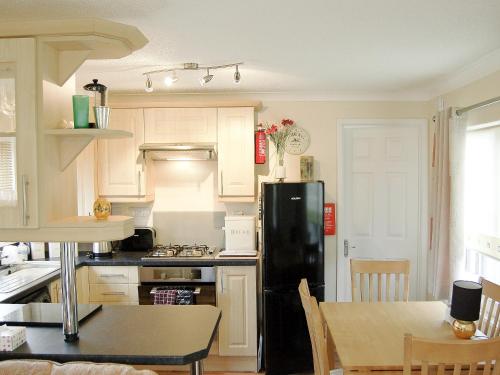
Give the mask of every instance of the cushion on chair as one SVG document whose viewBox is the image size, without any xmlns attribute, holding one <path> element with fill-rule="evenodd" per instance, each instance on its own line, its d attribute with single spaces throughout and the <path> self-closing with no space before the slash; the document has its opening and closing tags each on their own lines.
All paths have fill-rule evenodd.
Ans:
<svg viewBox="0 0 500 375">
<path fill-rule="evenodd" d="M 120 364 L 100 364 L 89 362 L 71 362 L 64 364 L 49 361 L 27 360 L 9 360 L 0 362 L 0 375 L 156 375 L 155 372 L 148 370 L 135 370 L 132 366 Z"/>
</svg>

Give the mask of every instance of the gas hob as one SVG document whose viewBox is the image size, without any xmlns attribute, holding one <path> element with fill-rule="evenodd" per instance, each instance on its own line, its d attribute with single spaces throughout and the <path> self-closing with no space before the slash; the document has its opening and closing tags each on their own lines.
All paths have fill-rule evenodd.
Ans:
<svg viewBox="0 0 500 375">
<path fill-rule="evenodd" d="M 142 259 L 145 260 L 153 260 L 172 258 L 214 258 L 214 254 L 216 249 L 215 247 L 210 247 L 206 245 L 174 245 L 171 244 L 167 245 L 157 245 L 145 255 Z"/>
</svg>

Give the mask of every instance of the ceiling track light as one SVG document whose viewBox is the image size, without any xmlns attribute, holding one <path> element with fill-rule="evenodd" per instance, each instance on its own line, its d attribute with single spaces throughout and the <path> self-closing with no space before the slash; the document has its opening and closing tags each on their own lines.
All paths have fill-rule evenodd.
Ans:
<svg viewBox="0 0 500 375">
<path fill-rule="evenodd" d="M 235 70 L 233 78 L 234 83 L 237 84 L 241 81 L 241 75 L 239 71 L 239 65 L 243 65 L 243 62 L 234 63 L 222 65 L 202 66 L 197 63 L 191 63 L 184 63 L 176 67 L 160 69 L 143 73 L 146 77 L 145 92 L 153 92 L 153 85 L 150 76 L 151 74 L 168 73 L 164 80 L 165 85 L 169 87 L 178 81 L 177 71 L 189 70 L 191 71 L 202 70 L 206 70 L 206 75 L 200 78 L 200 83 L 203 87 L 213 79 L 214 75 L 209 72 L 214 70 L 235 67 Z"/>
<path fill-rule="evenodd" d="M 153 86 L 152 81 L 148 73 L 146 76 L 145 89 L 145 91 L 149 93 L 153 92 Z"/>
<path fill-rule="evenodd" d="M 235 66 L 235 71 L 234 75 L 233 80 L 235 84 L 239 84 L 240 83 L 241 75 L 238 68 L 238 65 Z"/>
<path fill-rule="evenodd" d="M 207 74 L 201 78 L 200 79 L 200 83 L 202 87 L 212 80 L 214 76 L 212 74 L 211 75 L 209 70 L 207 67 Z"/>
<path fill-rule="evenodd" d="M 164 81 L 165 85 L 169 87 L 170 86 L 171 86 L 176 82 L 178 81 L 178 78 L 176 74 L 176 73 L 175 69 L 172 73 L 167 74 Z"/>
</svg>

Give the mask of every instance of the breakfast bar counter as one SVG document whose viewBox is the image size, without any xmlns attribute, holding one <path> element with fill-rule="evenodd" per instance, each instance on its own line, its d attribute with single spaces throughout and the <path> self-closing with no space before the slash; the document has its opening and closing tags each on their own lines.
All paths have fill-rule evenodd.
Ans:
<svg viewBox="0 0 500 375">
<path fill-rule="evenodd" d="M 201 361 L 208 356 L 221 316 L 221 311 L 215 307 L 206 305 L 184 306 L 171 305 L 167 306 L 118 306 L 106 305 L 79 326 L 79 340 L 75 342 L 65 342 L 62 327 L 27 327 L 27 342 L 12 352 L 0 352 L 0 360 L 11 359 L 45 359 L 59 362 L 78 361 L 105 362 L 146 365 L 182 365 L 191 364 L 191 373 L 199 373 Z"/>
</svg>

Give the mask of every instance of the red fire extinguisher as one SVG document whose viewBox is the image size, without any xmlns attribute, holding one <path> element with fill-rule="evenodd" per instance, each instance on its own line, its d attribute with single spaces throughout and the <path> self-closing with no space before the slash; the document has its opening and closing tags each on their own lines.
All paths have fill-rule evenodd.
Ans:
<svg viewBox="0 0 500 375">
<path fill-rule="evenodd" d="M 259 125 L 257 130 L 255 133 L 255 164 L 264 164 L 266 161 L 266 135 L 264 129 L 261 125 Z"/>
</svg>

